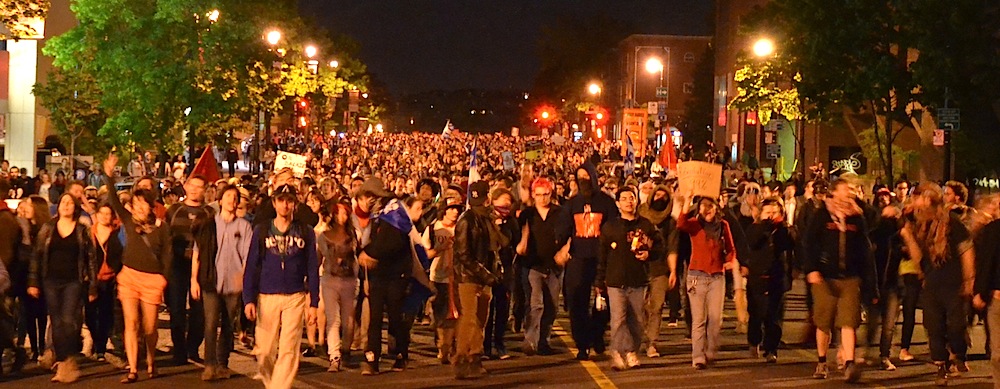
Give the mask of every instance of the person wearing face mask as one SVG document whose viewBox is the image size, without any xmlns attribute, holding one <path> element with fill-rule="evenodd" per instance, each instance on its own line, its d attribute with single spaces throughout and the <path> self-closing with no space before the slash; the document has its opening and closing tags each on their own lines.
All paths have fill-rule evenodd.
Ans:
<svg viewBox="0 0 1000 389">
<path fill-rule="evenodd" d="M 669 191 L 666 186 L 661 185 L 650 191 L 647 201 L 640 204 L 637 209 L 638 215 L 650 221 L 657 229 L 657 234 L 664 245 L 666 256 L 653 256 L 648 259 L 649 285 L 645 300 L 645 340 L 647 344 L 646 353 L 649 358 L 656 358 L 660 355 L 656 347 L 662 318 L 663 304 L 668 292 L 676 288 L 678 278 L 676 241 L 678 237 L 675 220 L 671 216 L 671 211 Z M 640 190 L 639 197 L 643 196 Z"/>
<path fill-rule="evenodd" d="M 880 295 L 879 301 L 868 306 L 868 316 L 866 332 L 866 344 L 868 348 L 865 359 L 870 360 L 869 354 L 875 342 L 875 335 L 880 333 L 879 348 L 880 366 L 882 370 L 893 371 L 897 367 L 891 362 L 890 354 L 897 318 L 900 312 L 899 268 L 904 256 L 902 240 L 899 234 L 902 225 L 900 221 L 901 210 L 891 203 L 890 191 L 885 187 L 876 192 L 876 205 L 880 210 L 881 216 L 869 235 L 873 245 L 877 281 Z"/>
<path fill-rule="evenodd" d="M 604 333 L 610 319 L 610 314 L 606 309 L 600 310 L 591 303 L 592 286 L 595 278 L 600 245 L 601 227 L 608 221 L 619 217 L 619 212 L 613 198 L 600 190 L 596 168 L 589 161 L 578 168 L 576 174 L 579 193 L 568 200 L 564 208 L 569 219 L 565 223 L 571 226 L 571 237 L 565 246 L 556 253 L 554 261 L 561 266 L 565 266 L 564 281 L 564 296 L 566 308 L 569 312 L 572 336 L 579 351 L 575 357 L 579 360 L 588 360 L 590 349 L 601 355 L 605 349 Z"/>
<path fill-rule="evenodd" d="M 522 236 L 518 221 L 512 212 L 513 195 L 509 190 L 503 187 L 492 190 L 491 196 L 494 215 L 504 236 L 509 237 L 507 245 L 501 247 L 499 253 L 502 275 L 499 283 L 493 286 L 492 291 L 493 298 L 491 302 L 484 333 L 484 355 L 488 355 L 492 359 L 506 360 L 510 358 L 504 343 L 504 336 L 509 319 L 511 294 L 514 289 L 514 249 L 519 243 Z"/>
<path fill-rule="evenodd" d="M 777 363 L 777 352 L 782 332 L 782 316 L 784 312 L 784 295 L 791 287 L 790 271 L 787 260 L 787 254 L 791 252 L 793 246 L 790 234 L 784 223 L 784 214 L 779 200 L 771 198 L 763 201 L 756 221 L 745 229 L 749 251 L 747 256 L 741 257 L 741 273 L 746 274 L 749 322 L 747 334 L 751 355 L 755 357 L 763 350 L 765 361 L 769 363 Z"/>
</svg>

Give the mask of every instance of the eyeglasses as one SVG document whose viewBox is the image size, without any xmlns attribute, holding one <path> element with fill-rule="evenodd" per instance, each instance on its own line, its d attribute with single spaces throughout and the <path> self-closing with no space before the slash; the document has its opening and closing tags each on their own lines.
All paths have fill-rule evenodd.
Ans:
<svg viewBox="0 0 1000 389">
<path fill-rule="evenodd" d="M 539 193 L 535 192 L 534 195 L 536 197 L 546 197 L 551 195 L 551 192 Z"/>
</svg>

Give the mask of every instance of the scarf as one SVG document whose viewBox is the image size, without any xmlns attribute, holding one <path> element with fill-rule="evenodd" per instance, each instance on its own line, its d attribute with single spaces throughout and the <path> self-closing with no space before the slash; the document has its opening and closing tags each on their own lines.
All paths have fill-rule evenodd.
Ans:
<svg viewBox="0 0 1000 389">
<path fill-rule="evenodd" d="M 702 227 L 706 235 L 711 239 L 717 241 L 721 241 L 722 237 L 722 225 L 721 221 L 717 215 L 714 221 L 709 222 L 699 216 L 699 219 L 702 225 Z"/>
<path fill-rule="evenodd" d="M 369 222 L 371 214 L 362 210 L 359 206 L 355 205 L 354 207 L 354 211 L 355 217 L 356 215 L 359 220 L 362 228 L 366 228 Z"/>
</svg>

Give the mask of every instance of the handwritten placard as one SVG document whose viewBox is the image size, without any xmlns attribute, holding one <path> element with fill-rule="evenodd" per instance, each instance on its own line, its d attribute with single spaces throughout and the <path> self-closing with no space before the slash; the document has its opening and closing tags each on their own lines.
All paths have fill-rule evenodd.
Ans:
<svg viewBox="0 0 1000 389">
<path fill-rule="evenodd" d="M 307 164 L 306 161 L 306 156 L 283 151 L 279 151 L 276 156 L 274 170 L 276 172 L 280 171 L 285 168 L 291 169 L 294 175 L 298 177 L 304 176 Z"/>
<path fill-rule="evenodd" d="M 678 163 L 677 167 L 678 177 L 678 193 L 685 195 L 691 193 L 695 196 L 709 197 L 714 199 L 718 199 L 720 195 L 721 185 L 722 169 L 721 165 L 698 161 L 687 161 Z"/>
</svg>

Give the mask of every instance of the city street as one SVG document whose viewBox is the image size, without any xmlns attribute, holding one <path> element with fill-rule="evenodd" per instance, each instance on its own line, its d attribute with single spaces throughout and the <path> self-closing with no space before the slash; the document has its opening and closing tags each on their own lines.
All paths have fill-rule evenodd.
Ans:
<svg viewBox="0 0 1000 389">
<path fill-rule="evenodd" d="M 441 366 L 435 358 L 436 352 L 432 346 L 432 333 L 428 326 L 415 325 L 410 368 L 404 373 L 389 372 L 390 361 L 383 361 L 382 374 L 374 377 L 361 376 L 357 367 L 338 373 L 326 373 L 326 361 L 319 358 L 303 358 L 295 388 L 511 388 L 515 387 L 588 388 L 721 388 L 725 387 L 796 388 L 831 388 L 844 386 L 841 374 L 833 372 L 828 380 L 813 380 L 811 375 L 815 366 L 815 351 L 798 345 L 805 332 L 804 287 L 798 282 L 789 296 L 784 341 L 790 344 L 780 351 L 778 365 L 765 365 L 762 360 L 749 360 L 744 336 L 736 334 L 733 304 L 728 300 L 723 332 L 723 349 L 717 362 L 707 370 L 697 371 L 690 366 L 690 341 L 684 339 L 683 323 L 671 329 L 664 321 L 661 339 L 667 339 L 660 351 L 663 357 L 652 359 L 641 356 L 642 367 L 623 372 L 612 372 L 606 357 L 584 362 L 576 361 L 571 339 L 565 329 L 569 327 L 568 318 L 561 312 L 552 344 L 558 355 L 526 357 L 519 352 L 521 335 L 509 335 L 507 343 L 514 358 L 504 361 L 488 361 L 483 364 L 490 372 L 490 376 L 474 381 L 456 381 L 449 366 Z M 201 366 L 163 367 L 160 378 L 150 381 L 141 373 L 137 388 L 195 387 L 240 388 L 262 387 L 261 383 L 252 379 L 256 368 L 248 349 L 238 346 L 230 366 L 241 375 L 229 380 L 211 383 L 200 382 Z M 933 386 L 933 367 L 928 363 L 926 339 L 919 315 L 912 351 L 919 359 L 908 363 L 897 362 L 898 369 L 893 372 L 866 370 L 859 387 L 884 388 L 920 388 Z M 973 345 L 971 353 L 980 357 L 969 363 L 972 371 L 949 381 L 950 387 L 971 388 L 989 388 L 992 382 L 987 361 L 983 360 L 984 327 L 980 325 L 970 329 Z M 83 377 L 71 386 L 83 388 L 117 387 L 122 374 L 104 363 L 88 362 L 83 367 Z M 56 387 L 48 381 L 50 374 L 30 365 L 23 377 L 0 382 L 3 387 Z M 170 347 L 165 313 L 161 318 L 160 350 Z M 169 357 L 162 353 L 160 360 L 165 362 Z"/>
</svg>

